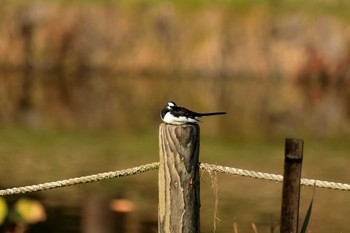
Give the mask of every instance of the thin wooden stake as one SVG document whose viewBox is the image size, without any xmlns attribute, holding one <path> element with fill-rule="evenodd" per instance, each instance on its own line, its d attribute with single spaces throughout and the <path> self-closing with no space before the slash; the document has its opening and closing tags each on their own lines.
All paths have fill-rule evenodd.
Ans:
<svg viewBox="0 0 350 233">
<path fill-rule="evenodd" d="M 281 222 L 280 233 L 297 233 L 298 229 L 299 206 L 300 196 L 300 185 L 302 165 L 303 153 L 303 140 L 301 139 L 287 138 L 285 142 L 285 154 L 284 173 L 283 186 L 282 199 Z"/>
<path fill-rule="evenodd" d="M 159 196 L 158 233 L 198 233 L 200 228 L 200 186 L 198 161 L 199 153 L 199 125 L 183 125 L 177 126 L 162 123 L 159 130 L 160 148 L 159 186 Z"/>
</svg>

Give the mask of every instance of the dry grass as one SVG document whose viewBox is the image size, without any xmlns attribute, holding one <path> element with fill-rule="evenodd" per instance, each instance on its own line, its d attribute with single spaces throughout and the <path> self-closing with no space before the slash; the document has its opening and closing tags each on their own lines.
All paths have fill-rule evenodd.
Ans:
<svg viewBox="0 0 350 233">
<path fill-rule="evenodd" d="M 310 44 L 323 54 L 330 65 L 334 65 L 344 54 L 348 46 L 348 37 L 343 33 L 347 26 L 347 19 L 334 16 L 324 16 L 322 25 L 318 24 L 320 15 L 291 12 L 285 9 L 278 14 L 273 6 L 252 5 L 244 10 L 217 6 L 199 7 L 187 10 L 176 4 L 134 5 L 123 4 L 119 5 L 91 4 L 61 4 L 57 3 L 47 4 L 39 1 L 35 4 L 21 5 L 6 4 L 6 11 L 1 15 L 0 48 L 0 68 L 5 69 L 30 68 L 45 70 L 83 71 L 87 69 L 100 69 L 119 72 L 137 73 L 159 71 L 170 73 L 186 72 L 217 75 L 238 73 L 258 74 L 264 77 L 277 74 L 291 79 L 305 61 L 306 49 Z M 337 48 L 330 52 L 328 47 Z"/>
</svg>

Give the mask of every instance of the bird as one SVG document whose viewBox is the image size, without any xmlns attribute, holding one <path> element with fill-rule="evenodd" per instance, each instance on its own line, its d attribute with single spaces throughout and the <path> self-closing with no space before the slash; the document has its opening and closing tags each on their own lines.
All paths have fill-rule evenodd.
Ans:
<svg viewBox="0 0 350 233">
<path fill-rule="evenodd" d="M 219 115 L 226 114 L 226 112 L 218 112 L 204 113 L 200 113 L 189 110 L 186 108 L 178 106 L 173 101 L 169 101 L 165 107 L 162 110 L 160 114 L 162 121 L 166 123 L 175 125 L 192 124 L 197 124 L 201 122 L 199 119 L 201 117 L 206 116 Z"/>
</svg>

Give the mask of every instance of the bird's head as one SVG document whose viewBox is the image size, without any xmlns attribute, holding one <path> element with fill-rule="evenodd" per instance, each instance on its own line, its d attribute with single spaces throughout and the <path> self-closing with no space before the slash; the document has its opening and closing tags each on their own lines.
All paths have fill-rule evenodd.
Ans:
<svg viewBox="0 0 350 233">
<path fill-rule="evenodd" d="M 167 108 L 170 109 L 172 109 L 173 107 L 177 107 L 176 106 L 175 102 L 171 101 L 170 100 L 167 104 Z"/>
</svg>

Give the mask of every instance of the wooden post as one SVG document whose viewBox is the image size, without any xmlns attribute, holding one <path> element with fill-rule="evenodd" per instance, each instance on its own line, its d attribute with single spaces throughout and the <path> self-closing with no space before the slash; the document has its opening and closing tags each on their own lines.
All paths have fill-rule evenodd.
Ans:
<svg viewBox="0 0 350 233">
<path fill-rule="evenodd" d="M 303 150 L 303 140 L 299 139 L 287 138 L 285 142 L 285 152 L 284 175 L 283 184 L 282 203 L 280 233 L 297 233 L 298 229 L 299 206 L 300 194 L 300 183 L 302 166 Z"/>
<path fill-rule="evenodd" d="M 160 150 L 159 185 L 159 201 L 158 224 L 158 233 L 198 233 L 200 229 L 200 185 L 198 159 L 199 155 L 199 125 L 180 125 L 178 126 L 162 123 L 159 130 Z"/>
<path fill-rule="evenodd" d="M 98 193 L 90 193 L 84 196 L 85 200 L 83 205 L 82 218 L 82 233 L 93 233 L 98 232 L 111 233 L 115 232 L 113 218 L 113 213 L 109 207 L 109 203 L 110 199 L 106 196 Z"/>
</svg>

